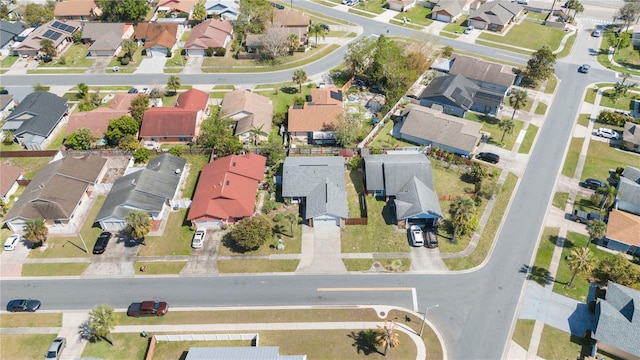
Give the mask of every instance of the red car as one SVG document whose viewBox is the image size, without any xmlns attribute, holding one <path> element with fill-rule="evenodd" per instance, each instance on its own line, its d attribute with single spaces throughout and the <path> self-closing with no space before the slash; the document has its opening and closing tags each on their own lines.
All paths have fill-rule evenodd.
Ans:
<svg viewBox="0 0 640 360">
<path fill-rule="evenodd" d="M 137 317 L 144 316 L 162 316 L 166 314 L 168 310 L 168 305 L 166 302 L 152 301 L 142 301 L 144 302 L 132 303 L 127 310 L 127 316 Z"/>
</svg>

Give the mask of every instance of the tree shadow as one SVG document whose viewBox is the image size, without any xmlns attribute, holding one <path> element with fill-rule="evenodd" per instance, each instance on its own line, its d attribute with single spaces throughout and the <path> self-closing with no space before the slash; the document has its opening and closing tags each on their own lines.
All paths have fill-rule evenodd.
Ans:
<svg viewBox="0 0 640 360">
<path fill-rule="evenodd" d="M 356 348 L 357 354 L 361 353 L 365 355 L 369 355 L 373 353 L 381 354 L 380 353 L 375 346 L 374 341 L 375 332 L 373 330 L 369 331 L 362 330 L 357 333 L 353 331 L 347 336 L 355 341 L 351 345 Z"/>
<path fill-rule="evenodd" d="M 299 93 L 298 88 L 290 86 L 283 86 L 285 87 L 281 87 L 280 90 L 281 91 L 285 93 L 290 95 L 294 94 Z"/>
<path fill-rule="evenodd" d="M 389 200 L 386 204 L 382 209 L 382 214 L 381 214 L 386 225 L 395 225 L 397 224 L 395 211 L 395 206 L 392 200 Z"/>
<path fill-rule="evenodd" d="M 563 247 L 567 249 L 571 249 L 576 247 L 576 244 L 566 238 L 565 238 L 563 243 Z M 558 240 L 560 239 L 559 237 Z"/>
<path fill-rule="evenodd" d="M 559 238 L 557 235 L 553 235 L 548 238 L 548 240 L 549 242 L 555 245 L 556 245 Z"/>
<path fill-rule="evenodd" d="M 555 280 L 548 269 L 536 266 L 530 267 L 530 279 L 534 281 L 542 286 L 550 285 Z"/>
</svg>

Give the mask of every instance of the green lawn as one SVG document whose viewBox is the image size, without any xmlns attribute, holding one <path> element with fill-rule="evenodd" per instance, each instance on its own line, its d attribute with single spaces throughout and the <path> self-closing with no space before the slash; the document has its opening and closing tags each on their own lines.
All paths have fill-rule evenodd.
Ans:
<svg viewBox="0 0 640 360">
<path fill-rule="evenodd" d="M 545 359 L 581 359 L 590 354 L 590 347 L 586 346 L 583 347 L 583 338 L 577 338 L 568 333 L 562 331 L 545 324 L 543 331 L 537 355 L 538 356 Z"/>
<path fill-rule="evenodd" d="M 577 122 L 578 124 L 583 126 L 588 127 L 590 120 L 591 115 L 589 114 L 580 114 Z"/>
<path fill-rule="evenodd" d="M 531 49 L 535 51 L 545 45 L 548 45 L 552 50 L 556 50 L 559 46 L 563 37 L 566 33 L 562 30 L 527 21 L 524 21 L 519 24 L 511 27 L 507 34 L 503 36 L 491 34 L 487 31 L 483 31 L 479 36 L 480 39 L 488 40 L 524 48 Z"/>
<path fill-rule="evenodd" d="M 111 60 L 107 67 L 106 72 L 109 73 L 117 73 L 113 72 L 113 68 L 118 65 L 119 69 L 119 73 L 133 73 L 137 68 L 140 64 L 142 60 L 142 55 L 143 47 L 138 47 L 134 54 L 132 59 L 130 63 L 126 65 L 121 65 L 119 61 L 119 56 L 114 56 Z"/>
<path fill-rule="evenodd" d="M 352 7 L 351 6 L 348 10 L 349 13 L 352 13 L 361 16 L 369 18 L 373 18 L 376 17 L 376 14 L 359 10 L 355 9 Z"/>
<path fill-rule="evenodd" d="M 50 162 L 53 159 L 50 157 L 34 157 L 16 158 L 12 158 L 0 157 L 3 161 L 8 161 L 15 166 L 21 168 L 25 173 L 25 178 L 32 179 L 40 168 Z M 3 154 L 0 150 L 0 155 L 5 155 L 6 153 Z M 24 150 L 20 148 L 19 150 Z"/>
<path fill-rule="evenodd" d="M 342 259 L 347 271 L 355 271 L 362 272 L 371 270 L 374 263 L 379 263 L 386 271 L 393 272 L 404 272 L 410 270 L 411 259 L 407 258 L 383 258 L 377 259 Z"/>
<path fill-rule="evenodd" d="M 609 178 L 609 170 L 628 165 L 640 167 L 640 159 L 637 154 L 629 152 L 622 151 L 610 146 L 607 142 L 591 141 L 589 147 L 583 171 L 580 178 L 583 179 L 590 177 L 604 179 Z"/>
<path fill-rule="evenodd" d="M 567 153 L 565 159 L 563 167 L 562 174 L 568 177 L 573 178 L 576 170 L 584 138 L 577 138 L 575 137 L 571 139 L 569 148 Z"/>
<path fill-rule="evenodd" d="M 357 3 L 352 9 L 357 9 L 366 11 L 371 12 L 377 14 L 382 14 L 388 7 L 386 0 L 368 0 L 366 1 L 362 1 Z"/>
<path fill-rule="evenodd" d="M 514 331 L 512 338 L 514 341 L 526 350 L 528 349 L 531 339 L 531 337 L 535 323 L 535 320 L 518 319 Z"/>
<path fill-rule="evenodd" d="M 66 125 L 64 125 L 53 139 L 47 147 L 47 150 L 57 150 L 61 149 L 63 143 L 65 138 Z"/>
<path fill-rule="evenodd" d="M 554 75 L 550 77 L 549 77 L 547 81 L 547 84 L 545 89 L 545 93 L 550 94 L 552 94 L 555 90 L 556 86 L 557 88 L 558 81 L 557 77 Z"/>
<path fill-rule="evenodd" d="M 83 262 L 79 263 L 25 263 L 22 267 L 22 276 L 28 277 L 57 276 L 79 276 L 84 272 L 89 265 L 89 262 Z"/>
<path fill-rule="evenodd" d="M 186 261 L 162 262 L 153 262 L 137 261 L 134 265 L 135 275 L 153 275 L 164 274 L 176 275 L 180 273 L 186 264 Z M 145 271 L 141 271 L 141 269 L 145 269 Z"/>
<path fill-rule="evenodd" d="M 186 221 L 187 209 L 179 209 L 181 210 L 171 212 L 162 236 L 145 236 L 146 246 L 140 246 L 138 254 L 140 256 L 186 255 L 191 255 L 191 242 L 193 235 L 190 223 Z"/>
<path fill-rule="evenodd" d="M 55 338 L 57 334 L 41 334 L 19 335 L 2 334 L 0 337 L 0 359 L 40 359 L 44 357 L 51 343 Z"/>
<path fill-rule="evenodd" d="M 456 22 L 447 24 L 443 29 L 443 31 L 453 33 L 462 34 L 466 27 L 466 24 L 467 16 L 463 15 L 464 16 L 460 16 Z"/>
<path fill-rule="evenodd" d="M 572 49 L 574 44 L 577 37 L 577 33 L 575 33 L 568 38 L 564 46 L 560 52 L 556 54 L 557 59 L 559 59 L 565 57 L 569 55 Z"/>
<path fill-rule="evenodd" d="M 429 26 L 434 21 L 430 19 L 432 10 L 423 6 L 418 6 L 411 7 L 408 12 L 404 12 L 397 14 L 394 18 L 401 21 L 406 17 L 407 23 L 413 24 L 417 24 L 425 26 Z"/>
<path fill-rule="evenodd" d="M 623 96 L 615 102 L 613 100 L 611 97 L 613 93 L 613 89 L 609 89 L 604 91 L 601 98 L 600 105 L 601 106 L 612 108 L 619 109 L 627 111 L 633 109 L 632 104 L 632 100 L 636 99 L 640 99 L 640 94 L 631 92 L 628 92 L 627 95 Z"/>
<path fill-rule="evenodd" d="M 594 212 L 599 214 L 605 218 L 607 214 L 607 208 L 601 210 L 598 204 L 594 204 L 589 197 L 576 196 L 574 203 L 574 209 L 582 210 L 588 213 Z"/>
<path fill-rule="evenodd" d="M 34 328 L 41 327 L 62 327 L 62 313 L 5 313 L 0 315 L 0 328 L 32 327 Z"/>
<path fill-rule="evenodd" d="M 464 118 L 470 120 L 482 123 L 482 130 L 491 133 L 489 143 L 498 146 L 502 146 L 501 141 L 504 132 L 498 126 L 500 120 L 494 117 L 493 117 L 471 112 L 466 112 Z M 516 139 L 523 125 L 522 121 L 514 119 L 515 126 L 512 132 L 505 134 L 503 143 L 506 149 L 512 149 Z"/>
<path fill-rule="evenodd" d="M 552 205 L 562 210 L 566 209 L 567 200 L 568 202 L 569 193 L 565 192 L 556 192 L 555 194 L 554 192 L 554 197 L 552 203 Z"/>
<path fill-rule="evenodd" d="M 536 125 L 530 124 L 529 124 L 526 131 L 525 135 L 520 146 L 518 150 L 518 153 L 528 154 L 530 151 L 539 129 Z"/>
<path fill-rule="evenodd" d="M 532 269 L 530 271 L 531 279 L 542 286 L 546 286 L 550 274 L 549 269 L 554 250 L 558 239 L 559 228 L 552 228 L 546 227 L 543 232 Z"/>
<path fill-rule="evenodd" d="M 61 56 L 57 57 L 52 61 L 48 63 L 41 63 L 38 68 L 65 67 L 73 67 L 86 68 L 90 67 L 93 63 L 95 59 L 87 58 L 88 50 L 88 46 L 81 44 L 75 44 L 70 46 L 68 50 Z M 64 57 L 64 65 L 61 60 Z"/>
<path fill-rule="evenodd" d="M 293 105 L 293 101 L 294 97 L 299 96 L 305 97 L 311 93 L 311 88 L 316 86 L 312 83 L 311 86 L 302 85 L 302 94 L 299 93 L 299 86 L 295 84 L 290 85 L 274 85 L 275 90 L 267 90 L 255 91 L 256 93 L 270 98 L 274 107 L 274 113 L 287 112 L 290 105 Z"/>
<path fill-rule="evenodd" d="M 505 44 L 497 43 L 493 41 L 485 40 L 478 38 L 475 42 L 476 44 L 485 46 L 490 47 L 495 49 L 499 49 L 522 54 L 526 55 L 530 55 L 534 52 L 532 50 L 528 49 L 519 48 L 514 46 Z"/>
<path fill-rule="evenodd" d="M 406 147 L 414 147 L 417 145 L 396 138 L 391 135 L 391 131 L 393 127 L 393 121 L 387 121 L 387 122 L 374 138 L 374 140 L 370 143 L 369 147 L 379 149 L 385 148 Z"/>
<path fill-rule="evenodd" d="M 236 260 L 217 260 L 218 271 L 221 273 L 262 273 L 285 272 L 294 272 L 296 269 L 300 260 L 295 259 L 287 260 L 279 260 L 258 259 L 254 260 L 244 260 L 240 261 Z"/>
<path fill-rule="evenodd" d="M 0 68 L 9 68 L 20 58 L 17 56 L 6 56 L 1 59 L 0 60 Z"/>
<path fill-rule="evenodd" d="M 107 341 L 101 340 L 94 342 L 88 342 L 82 353 L 82 357 L 105 359 L 144 359 L 150 338 L 144 338 L 139 335 L 139 333 L 115 333 L 111 335 L 114 341 L 114 345 L 112 347 Z"/>
<path fill-rule="evenodd" d="M 184 48 L 179 48 L 172 52 L 172 57 L 166 61 L 164 71 L 166 73 L 179 73 L 184 67 L 187 61 L 186 56 L 181 55 L 181 50 Z"/>
<path fill-rule="evenodd" d="M 363 174 L 361 169 L 355 169 L 348 172 L 345 176 L 345 184 L 347 195 L 347 200 L 349 212 L 349 217 L 363 217 L 364 214 L 361 213 L 360 198 L 360 194 L 364 193 L 363 181 L 362 180 Z"/>
<path fill-rule="evenodd" d="M 539 115 L 543 115 L 546 113 L 548 105 L 539 101 L 538 105 L 535 110 L 535 114 Z"/>
</svg>

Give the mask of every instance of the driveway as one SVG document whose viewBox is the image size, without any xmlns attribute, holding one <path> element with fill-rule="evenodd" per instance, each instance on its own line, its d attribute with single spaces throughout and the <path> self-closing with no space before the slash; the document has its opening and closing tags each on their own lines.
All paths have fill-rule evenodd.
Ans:
<svg viewBox="0 0 640 360">
<path fill-rule="evenodd" d="M 30 250 L 26 244 L 25 240 L 21 240 L 16 246 L 14 251 L 3 251 L 0 255 L 0 278 L 17 277 L 21 277 L 22 265 L 28 256 Z"/>
<path fill-rule="evenodd" d="M 104 277 L 106 274 L 119 276 L 126 275 L 135 275 L 134 264 L 136 259 L 138 248 L 137 243 L 130 241 L 129 236 L 120 236 L 120 234 L 114 234 L 105 252 L 100 255 L 92 255 L 91 262 L 87 269 L 83 272 L 82 276 L 90 277 L 95 276 Z M 94 239 L 84 239 L 88 242 Z"/>
<path fill-rule="evenodd" d="M 341 254 L 340 227 L 336 226 L 318 226 L 311 228 L 303 224 L 301 260 L 296 270 L 296 273 L 318 274 L 343 274 L 348 273 L 342 259 Z"/>
<path fill-rule="evenodd" d="M 85 74 L 104 74 L 110 61 L 113 57 L 95 57 L 95 59 L 91 67 L 86 71 L 85 70 Z"/>
<path fill-rule="evenodd" d="M 416 247 L 412 247 L 410 253 L 411 264 L 410 269 L 411 272 L 430 272 L 430 273 L 442 271 L 443 272 L 448 272 L 448 268 L 440 256 L 440 251 L 436 248 Z"/>
<path fill-rule="evenodd" d="M 201 69 L 204 58 L 202 57 L 188 57 L 182 73 L 195 74 L 202 73 Z"/>
<path fill-rule="evenodd" d="M 179 275 L 188 276 L 199 275 L 213 275 L 218 274 L 217 263 L 217 250 L 223 236 L 227 232 L 220 230 L 209 230 L 206 235 L 203 248 L 191 250 L 191 254 L 187 263 Z"/>
<path fill-rule="evenodd" d="M 144 57 L 137 69 L 134 73 L 138 74 L 142 74 L 144 73 L 148 74 L 153 73 L 158 74 L 158 73 L 162 74 L 166 62 L 168 58 L 161 56 L 154 56 L 152 57 Z"/>
</svg>

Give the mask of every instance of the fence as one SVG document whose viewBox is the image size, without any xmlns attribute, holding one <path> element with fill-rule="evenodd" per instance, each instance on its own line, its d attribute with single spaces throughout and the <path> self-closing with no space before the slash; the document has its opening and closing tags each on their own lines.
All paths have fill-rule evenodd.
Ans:
<svg viewBox="0 0 640 360">
<path fill-rule="evenodd" d="M 346 218 L 345 221 L 345 225 L 367 225 L 368 223 L 368 218 Z"/>
<path fill-rule="evenodd" d="M 153 335 L 149 344 L 145 360 L 152 360 L 154 354 L 156 343 L 162 341 L 251 341 L 252 346 L 259 346 L 259 334 L 255 333 L 254 334 L 248 333 L 250 334 L 186 334 L 164 335 Z"/>
</svg>

